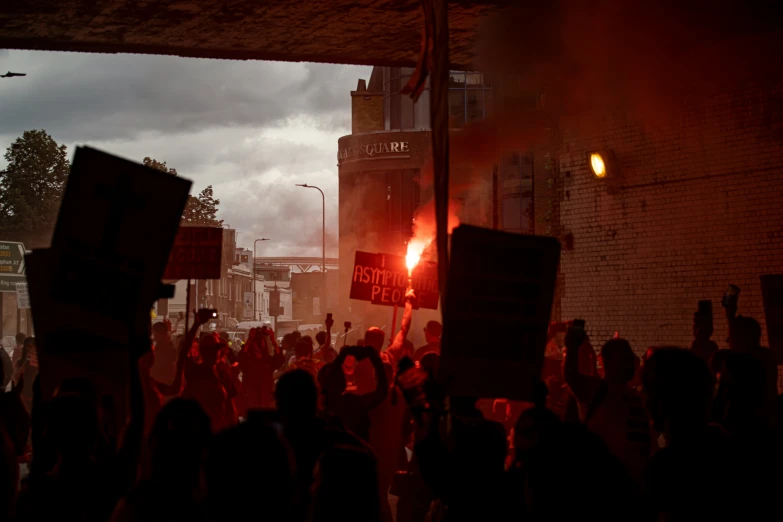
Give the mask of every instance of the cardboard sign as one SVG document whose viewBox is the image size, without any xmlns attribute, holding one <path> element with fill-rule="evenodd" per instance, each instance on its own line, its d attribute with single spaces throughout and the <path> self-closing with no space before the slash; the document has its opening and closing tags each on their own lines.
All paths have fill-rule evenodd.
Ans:
<svg viewBox="0 0 783 522">
<path fill-rule="evenodd" d="M 168 261 L 164 277 L 167 280 L 194 279 L 220 279 L 223 244 L 223 229 L 215 227 L 196 227 L 184 226 L 179 228 Z"/>
<path fill-rule="evenodd" d="M 390 306 L 398 305 L 404 307 L 406 290 L 408 286 L 408 271 L 404 257 L 387 254 L 375 254 L 357 251 L 355 258 L 350 295 L 351 299 L 369 301 L 374 304 Z M 418 300 L 418 308 L 437 309 L 439 297 L 437 271 L 437 264 L 422 260 L 413 271 L 411 283 Z"/>
<path fill-rule="evenodd" d="M 160 285 L 191 185 L 188 180 L 152 169 L 87 147 L 77 147 L 49 252 L 41 262 L 54 274 L 49 291 L 59 311 L 50 319 L 57 323 L 53 328 L 79 326 L 123 344 L 128 341 L 132 321 L 137 328 L 149 320 L 149 310 L 158 296 Z"/>
<path fill-rule="evenodd" d="M 766 325 L 769 346 L 776 358 L 779 364 L 783 363 L 783 274 L 777 274 L 775 275 L 764 275 L 760 278 Z"/>
<path fill-rule="evenodd" d="M 561 244 L 554 238 L 513 234 L 463 225 L 456 228 L 452 234 L 451 257 L 444 310 L 441 362 L 437 376 L 449 395 L 531 400 L 534 385 L 540 378 L 547 338 L 547 330 L 553 301 Z M 476 339 L 476 332 L 480 332 L 480 343 Z"/>
<path fill-rule="evenodd" d="M 24 260 L 25 250 L 23 243 L 4 241 L 0 241 L 0 292 L 16 292 L 16 284 L 25 281 L 25 264 Z"/>
<path fill-rule="evenodd" d="M 18 309 L 30 309 L 30 301 L 28 287 L 27 282 L 21 283 L 16 283 L 16 289 L 17 305 Z"/>
</svg>

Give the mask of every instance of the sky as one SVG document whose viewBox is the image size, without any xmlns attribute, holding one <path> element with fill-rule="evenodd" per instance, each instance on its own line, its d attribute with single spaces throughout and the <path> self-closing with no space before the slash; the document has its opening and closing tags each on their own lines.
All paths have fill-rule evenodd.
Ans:
<svg viewBox="0 0 783 522">
<path fill-rule="evenodd" d="M 67 145 L 70 158 L 75 146 L 87 145 L 140 163 L 147 156 L 163 161 L 193 182 L 194 195 L 210 184 L 220 202 L 218 218 L 238 231 L 238 246 L 252 249 L 254 239 L 264 237 L 271 240 L 258 243 L 258 256 L 321 256 L 321 197 L 317 190 L 294 187 L 298 182 L 318 186 L 324 191 L 326 206 L 327 257 L 337 257 L 338 218 L 337 139 L 351 132 L 350 91 L 355 90 L 359 78 L 369 78 L 371 67 L 302 63 L 212 60 L 162 56 L 93 54 L 0 50 L 0 71 L 27 72 L 27 77 L 0 78 L 0 148 L 2 152 L 27 129 L 45 129 L 58 143 Z M 0 169 L 6 162 L 0 157 Z"/>
</svg>

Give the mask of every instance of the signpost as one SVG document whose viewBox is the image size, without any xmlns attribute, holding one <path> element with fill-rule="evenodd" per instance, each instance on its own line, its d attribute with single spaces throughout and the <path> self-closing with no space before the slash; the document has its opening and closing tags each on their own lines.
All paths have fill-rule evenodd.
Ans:
<svg viewBox="0 0 783 522">
<path fill-rule="evenodd" d="M 23 244 L 16 242 L 0 241 L 0 292 L 16 292 L 16 284 L 25 281 L 25 250 Z"/>
<path fill-rule="evenodd" d="M 16 284 L 17 309 L 30 309 L 30 299 L 29 295 L 28 286 L 26 282 L 21 282 Z"/>
<path fill-rule="evenodd" d="M 405 295 L 409 282 L 408 272 L 404 257 L 380 253 L 376 254 L 356 251 L 350 294 L 350 298 L 387 306 L 405 306 Z M 412 273 L 411 283 L 418 299 L 418 308 L 438 309 L 438 287 L 437 264 L 421 260 Z"/>
<path fill-rule="evenodd" d="M 243 320 L 255 320 L 254 313 L 254 292 L 245 292 L 243 302 Z"/>
<path fill-rule="evenodd" d="M 221 279 L 221 261 L 223 242 L 223 229 L 216 227 L 200 227 L 183 226 L 178 229 L 173 248 L 172 247 L 164 276 L 165 280 L 196 279 Z"/>
<path fill-rule="evenodd" d="M 513 234 L 463 225 L 453 229 L 450 264 L 445 304 L 443 343 L 438 378 L 449 395 L 531 400 L 535 383 L 539 380 L 544 358 L 547 330 L 553 301 L 561 244 L 554 238 Z M 481 343 L 476 342 L 475 333 L 479 329 L 481 333 Z"/>
</svg>

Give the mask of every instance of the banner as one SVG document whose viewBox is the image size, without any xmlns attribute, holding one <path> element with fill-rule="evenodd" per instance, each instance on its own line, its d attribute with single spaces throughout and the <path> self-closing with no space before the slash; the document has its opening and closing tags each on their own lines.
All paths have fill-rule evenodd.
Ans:
<svg viewBox="0 0 783 522">
<path fill-rule="evenodd" d="M 355 258 L 350 295 L 351 299 L 366 301 L 376 304 L 388 306 L 404 306 L 404 298 L 409 283 L 408 270 L 406 266 L 404 257 L 380 253 L 376 254 L 357 251 Z M 438 290 L 437 263 L 421 261 L 413 271 L 411 281 L 412 286 L 418 299 L 418 308 L 437 309 L 439 300 Z"/>
</svg>

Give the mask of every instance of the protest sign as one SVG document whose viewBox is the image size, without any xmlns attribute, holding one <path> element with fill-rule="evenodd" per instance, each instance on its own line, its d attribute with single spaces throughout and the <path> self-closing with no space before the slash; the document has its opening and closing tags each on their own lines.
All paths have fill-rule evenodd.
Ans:
<svg viewBox="0 0 783 522">
<path fill-rule="evenodd" d="M 772 275 L 762 275 L 760 279 L 767 333 L 769 345 L 779 364 L 783 364 L 783 274 L 776 274 Z"/>
<path fill-rule="evenodd" d="M 376 254 L 357 251 L 355 258 L 350 295 L 351 299 L 366 301 L 376 304 L 389 306 L 404 305 L 406 290 L 409 282 L 408 271 L 404 257 L 380 253 Z M 413 271 L 411 283 L 418 299 L 418 308 L 438 309 L 438 291 L 437 264 L 426 261 L 421 261 Z"/>
<path fill-rule="evenodd" d="M 559 261 L 560 243 L 554 238 L 514 234 L 462 225 L 452 233 L 451 256 L 444 309 L 441 361 L 437 377 L 449 395 L 531 400 L 534 385 L 540 378 Z"/>
<path fill-rule="evenodd" d="M 123 344 L 127 343 L 132 323 L 140 329 L 149 319 L 149 310 L 158 296 L 160 285 L 191 185 L 190 181 L 86 147 L 77 147 L 53 236 L 50 253 L 42 260 L 54 274 L 50 288 L 53 303 L 63 308 L 50 319 L 58 323 L 54 328 L 78 325 Z"/>
<path fill-rule="evenodd" d="M 178 230 L 168 261 L 164 277 L 167 280 L 194 279 L 221 279 L 221 259 L 223 247 L 223 229 L 216 227 L 199 227 L 181 226 Z"/>
<path fill-rule="evenodd" d="M 78 147 L 75 153 L 50 249 L 35 250 L 26 256 L 28 283 L 36 334 L 40 368 L 39 376 L 43 399 L 47 400 L 66 378 L 85 378 L 91 381 L 107 412 L 107 424 L 119 430 L 125 423 L 131 339 L 148 333 L 151 307 L 161 293 L 161 281 L 191 185 L 190 181 L 85 147 Z M 144 349 L 144 341 L 138 347 Z"/>
</svg>

